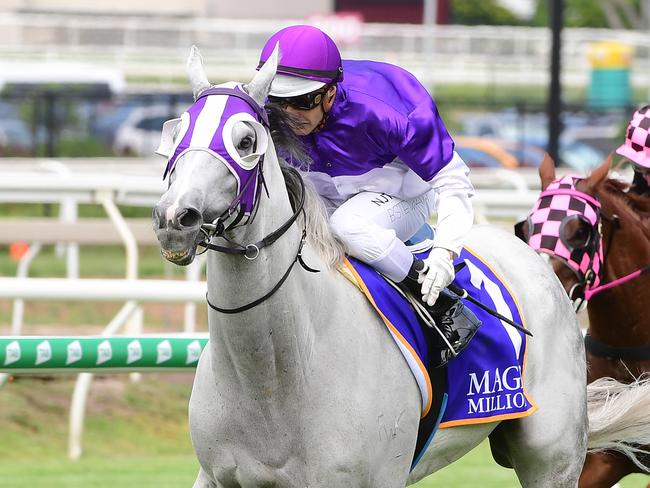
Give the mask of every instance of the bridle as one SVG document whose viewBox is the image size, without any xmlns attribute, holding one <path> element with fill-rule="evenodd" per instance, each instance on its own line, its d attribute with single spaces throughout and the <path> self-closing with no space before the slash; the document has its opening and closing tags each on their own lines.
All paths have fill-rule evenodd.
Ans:
<svg viewBox="0 0 650 488">
<path fill-rule="evenodd" d="M 271 245 L 281 237 L 293 224 L 300 213 L 304 214 L 305 188 L 302 178 L 297 170 L 287 167 L 283 171 L 294 173 L 299 181 L 301 190 L 298 202 L 292 202 L 293 214 L 277 229 L 273 231 L 257 242 L 244 245 L 235 242 L 224 235 L 225 229 L 223 225 L 219 227 L 214 224 L 202 224 L 201 230 L 207 238 L 198 244 L 206 249 L 229 254 L 237 254 L 242 255 L 249 260 L 254 260 L 259 256 L 260 250 Z M 305 222 L 296 254 L 283 275 L 273 288 L 264 295 L 242 306 L 234 308 L 224 308 L 213 305 L 206 292 L 206 299 L 209 306 L 217 312 L 228 314 L 236 314 L 251 309 L 265 301 L 278 291 L 288 277 L 297 261 L 307 272 L 316 273 L 321 271 L 309 267 L 304 261 L 302 255 L 302 250 L 306 240 L 306 222 Z M 237 247 L 230 247 L 217 245 L 210 242 L 214 237 L 220 237 Z"/>
<path fill-rule="evenodd" d="M 570 298 L 575 301 L 574 297 L 576 290 L 586 290 L 599 285 L 602 271 L 603 253 L 601 226 L 603 214 L 599 200 L 577 189 L 576 184 L 581 177 L 570 175 L 553 182 L 542 192 L 528 217 L 528 234 L 527 243 L 535 250 L 557 259 L 572 271 L 578 282 L 569 293 Z M 572 242 L 568 233 L 569 224 L 576 220 L 590 229 L 583 242 Z M 579 291 L 581 297 L 583 292 Z"/>
<path fill-rule="evenodd" d="M 584 309 L 592 296 L 601 292 L 607 289 L 612 288 L 629 280 L 625 277 L 606 283 L 601 283 L 602 273 L 607 255 L 612 250 L 614 235 L 620 227 L 620 221 L 618 215 L 614 214 L 609 217 L 600 207 L 599 212 L 601 220 L 609 223 L 611 228 L 606 247 L 602 246 L 602 225 L 592 228 L 592 232 L 600 242 L 600 247 L 603 251 L 603 255 L 597 281 L 596 280 L 596 275 L 592 273 L 584 276 L 582 280 L 580 275 L 578 275 L 578 283 L 574 284 L 569 292 L 569 297 L 573 300 L 576 311 L 580 311 Z"/>
<path fill-rule="evenodd" d="M 650 264 L 620 278 L 606 283 L 601 283 L 605 259 L 604 248 L 609 253 L 613 247 L 615 233 L 620 227 L 619 217 L 615 214 L 609 215 L 604 212 L 598 200 L 592 196 L 577 189 L 576 184 L 580 177 L 567 176 L 555 181 L 541 194 L 528 219 L 529 235 L 528 242 L 535 250 L 551 255 L 573 271 L 579 281 L 571 287 L 568 293 L 577 311 L 582 310 L 593 296 L 638 277 L 650 270 Z M 584 246 L 572 247 L 567 243 L 562 231 L 568 219 L 577 217 L 589 225 L 591 232 Z M 543 225 L 537 215 L 547 208 L 553 208 L 545 217 L 560 223 L 557 233 L 544 234 Z M 608 222 L 611 228 L 606 248 L 602 245 L 602 222 Z M 554 205 L 553 198 L 562 199 L 561 203 Z M 535 234 L 542 238 L 534 238 Z"/>
<path fill-rule="evenodd" d="M 261 191 L 255 191 L 255 197 L 249 217 L 243 222 L 244 211 L 241 203 L 243 195 L 252 183 L 263 187 L 267 195 L 269 194 L 263 172 L 264 154 L 262 154 L 256 165 L 256 177 L 249 178 L 224 212 L 211 222 L 202 224 L 200 230 L 204 237 L 197 245 L 204 248 L 204 253 L 208 250 L 236 255 L 242 255 L 245 259 L 254 260 L 259 256 L 261 249 L 271 246 L 275 242 L 294 224 L 302 212 L 304 218 L 304 207 L 306 190 L 304 182 L 299 172 L 295 168 L 283 167 L 283 172 L 291 174 L 299 183 L 301 193 L 295 200 L 289 192 L 293 213 L 281 226 L 256 242 L 244 245 L 236 242 L 226 236 L 226 232 L 240 226 L 251 224 L 255 219 L 259 205 Z M 224 308 L 214 305 L 210 300 L 206 291 L 206 299 L 209 306 L 217 312 L 228 314 L 236 314 L 253 308 L 266 300 L 276 293 L 288 277 L 296 262 L 300 263 L 305 270 L 314 273 L 319 271 L 307 266 L 302 257 L 302 251 L 306 238 L 306 218 L 304 222 L 301 238 L 294 258 L 279 281 L 264 295 L 242 306 L 234 308 Z M 224 87 L 212 87 L 202 92 L 194 102 L 211 95 L 220 95 L 233 96 L 243 100 L 253 109 L 267 131 L 269 127 L 267 112 L 255 100 L 242 90 Z M 230 246 L 217 245 L 210 241 L 216 238 L 223 238 Z M 166 173 L 170 171 L 169 167 Z"/>
<path fill-rule="evenodd" d="M 247 223 L 252 222 L 257 212 L 260 196 L 260 187 L 261 185 L 264 189 L 268 197 L 268 189 L 263 174 L 263 167 L 265 156 L 263 153 L 259 159 L 256 166 L 256 177 L 252 177 L 247 180 L 231 203 L 222 214 L 217 217 L 211 224 L 215 226 L 213 230 L 223 233 L 223 232 L 234 228 L 241 223 L 245 214 L 243 206 L 241 205 L 243 196 L 252 184 L 257 184 L 258 186 L 249 219 L 247 219 Z M 268 113 L 251 97 L 244 91 L 231 88 L 221 87 L 212 87 L 201 92 L 194 102 L 196 103 L 201 99 L 213 95 L 218 95 L 233 96 L 246 102 L 255 112 L 265 129 L 269 129 Z M 209 240 L 211 235 L 207 234 Z"/>
<path fill-rule="evenodd" d="M 541 194 L 528 219 L 529 233 L 528 244 L 535 235 L 536 246 L 530 245 L 536 250 L 550 255 L 569 267 L 577 276 L 579 282 L 572 286 L 568 293 L 576 312 L 583 310 L 591 298 L 595 295 L 634 279 L 649 271 L 650 264 L 622 277 L 606 283 L 601 283 L 602 273 L 606 257 L 602 241 L 602 222 L 608 222 L 610 229 L 606 246 L 607 254 L 611 252 L 615 235 L 620 226 L 620 219 L 616 214 L 608 215 L 604 212 L 598 200 L 589 194 L 577 190 L 576 184 L 580 177 L 568 176 L 553 182 Z M 650 359 L 650 345 L 634 347 L 614 347 L 598 341 L 588 334 L 585 337 L 585 348 L 593 355 L 602 357 L 633 361 L 645 361 Z M 590 224 L 590 234 L 584 246 L 574 248 L 569 260 L 564 252 L 555 253 L 556 249 L 566 250 L 549 245 L 555 237 L 562 240 L 562 229 L 566 221 L 573 217 L 577 217 Z M 552 217 L 555 222 L 559 222 L 558 232 L 544 235 L 540 218 L 541 210 L 553 208 L 545 217 Z M 597 268 L 593 266 L 595 261 L 594 257 L 600 255 Z M 553 198 L 561 198 L 564 200 L 554 205 Z M 521 238 L 521 222 L 516 228 Z M 585 216 L 585 212 L 590 213 L 589 218 Z M 582 268 L 575 265 L 582 264 Z"/>
</svg>

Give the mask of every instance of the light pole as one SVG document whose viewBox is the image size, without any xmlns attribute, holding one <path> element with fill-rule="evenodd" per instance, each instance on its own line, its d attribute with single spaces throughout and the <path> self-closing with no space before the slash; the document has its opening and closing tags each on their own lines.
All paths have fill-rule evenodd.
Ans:
<svg viewBox="0 0 650 488">
<path fill-rule="evenodd" d="M 423 24 L 428 25 L 435 25 L 437 22 L 437 4 L 438 0 L 424 0 Z"/>
<path fill-rule="evenodd" d="M 559 141 L 561 130 L 561 125 L 560 116 L 562 107 L 560 75 L 561 71 L 561 33 L 563 22 L 563 0 L 552 0 L 549 2 L 550 14 L 550 22 L 552 42 L 551 49 L 550 76 L 550 81 L 548 101 L 548 153 L 556 164 L 559 162 Z"/>
</svg>

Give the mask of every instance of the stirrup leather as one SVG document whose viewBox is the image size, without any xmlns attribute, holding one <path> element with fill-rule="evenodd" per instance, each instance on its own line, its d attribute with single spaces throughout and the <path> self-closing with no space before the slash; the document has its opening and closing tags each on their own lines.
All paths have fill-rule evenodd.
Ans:
<svg viewBox="0 0 650 488">
<path fill-rule="evenodd" d="M 447 289 L 443 289 L 434 305 L 430 307 L 421 301 L 420 285 L 415 280 L 408 278 L 397 285 L 404 292 L 422 321 L 433 330 L 435 352 L 431 351 L 430 360 L 431 364 L 435 367 L 443 366 L 465 349 L 482 323 L 474 313 L 463 304 L 460 297 Z"/>
</svg>

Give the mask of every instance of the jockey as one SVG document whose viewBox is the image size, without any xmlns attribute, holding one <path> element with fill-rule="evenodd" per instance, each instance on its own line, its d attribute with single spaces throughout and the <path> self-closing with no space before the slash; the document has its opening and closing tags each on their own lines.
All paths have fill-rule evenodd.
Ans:
<svg viewBox="0 0 650 488">
<path fill-rule="evenodd" d="M 455 272 L 452 260 L 459 255 L 465 237 L 473 223 L 473 210 L 470 199 L 475 191 L 468 177 L 469 169 L 454 149 L 454 144 L 429 93 L 412 74 L 394 65 L 372 61 L 342 60 L 338 48 L 330 37 L 315 27 L 298 25 L 283 29 L 271 36 L 262 50 L 258 69 L 262 66 L 279 42 L 279 66 L 268 97 L 269 109 L 280 108 L 293 120 L 292 131 L 303 144 L 308 161 L 288 162 L 308 170 L 306 174 L 329 206 L 331 228 L 347 247 L 348 253 L 419 296 L 440 327 L 442 321 L 445 335 L 461 349 L 468 343 L 478 327 L 467 323 L 464 316 L 456 317 L 458 309 L 463 307 L 456 296 L 444 289 L 454 280 Z M 435 211 L 437 214 L 437 227 L 432 251 L 426 260 L 416 259 L 403 242 L 413 236 Z M 444 320 L 446 311 L 454 312 L 454 321 Z"/>
<path fill-rule="evenodd" d="M 635 112 L 627 128 L 625 142 L 616 151 L 616 153 L 628 159 L 632 165 L 634 172 L 634 178 L 629 191 L 634 194 L 650 196 L 650 105 L 646 105 Z"/>
</svg>

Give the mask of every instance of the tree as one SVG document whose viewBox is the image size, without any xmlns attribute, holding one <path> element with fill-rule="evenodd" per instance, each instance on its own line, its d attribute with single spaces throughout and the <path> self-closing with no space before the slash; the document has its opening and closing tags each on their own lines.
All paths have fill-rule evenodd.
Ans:
<svg viewBox="0 0 650 488">
<path fill-rule="evenodd" d="M 634 27 L 637 14 L 630 14 L 639 10 L 639 0 L 564 0 L 565 27 L 620 28 Z M 548 0 L 539 0 L 537 10 L 532 22 L 534 26 L 548 26 Z M 622 16 L 627 20 L 622 20 Z"/>
<path fill-rule="evenodd" d="M 515 16 L 512 12 L 502 6 L 495 0 L 450 0 L 451 22 L 456 24 L 473 25 L 522 25 L 522 21 Z"/>
</svg>

